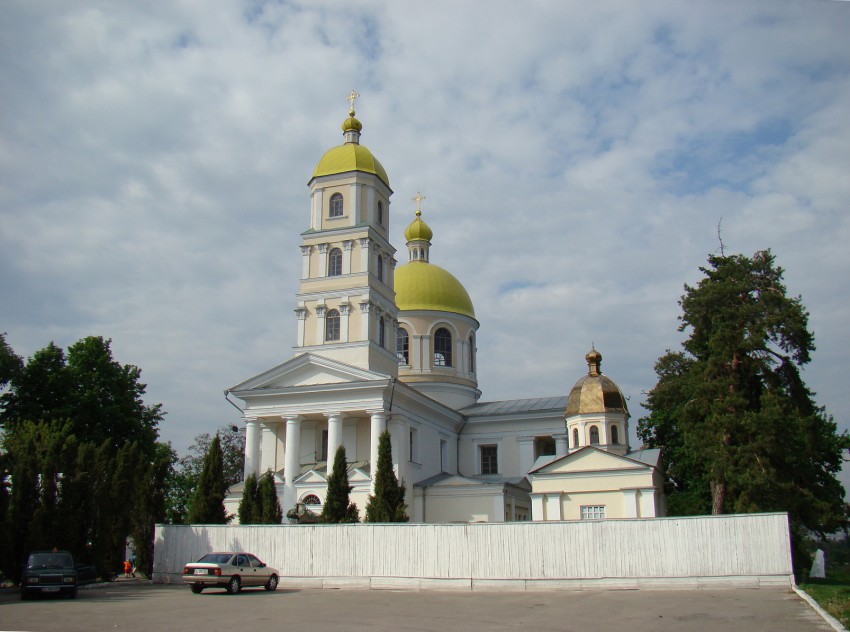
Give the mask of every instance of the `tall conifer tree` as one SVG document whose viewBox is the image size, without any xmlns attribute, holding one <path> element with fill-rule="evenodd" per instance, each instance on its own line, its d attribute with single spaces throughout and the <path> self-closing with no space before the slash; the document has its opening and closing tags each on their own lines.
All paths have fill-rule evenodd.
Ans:
<svg viewBox="0 0 850 632">
<path fill-rule="evenodd" d="M 224 504 L 227 487 L 223 474 L 223 456 L 219 437 L 217 433 L 212 441 L 205 457 L 202 469 L 189 511 L 188 522 L 195 524 L 226 524 L 228 520 Z"/>
<path fill-rule="evenodd" d="M 327 493 L 321 516 L 321 521 L 329 523 L 344 523 L 359 522 L 359 511 L 354 503 L 350 502 L 350 493 L 354 487 L 349 485 L 347 460 L 344 446 L 340 445 L 337 449 L 334 459 L 332 471 L 328 478 Z"/>
<path fill-rule="evenodd" d="M 406 513 L 406 506 L 404 502 L 405 486 L 400 485 L 393 471 L 391 441 L 389 431 L 384 431 L 379 438 L 377 467 L 373 474 L 375 478 L 375 493 L 369 497 L 366 509 L 366 522 L 408 522 L 409 518 Z"/>
</svg>

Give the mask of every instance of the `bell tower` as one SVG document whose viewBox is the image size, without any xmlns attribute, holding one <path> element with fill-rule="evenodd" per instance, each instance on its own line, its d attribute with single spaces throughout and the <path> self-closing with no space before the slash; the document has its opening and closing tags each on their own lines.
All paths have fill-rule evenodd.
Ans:
<svg viewBox="0 0 850 632">
<path fill-rule="evenodd" d="M 301 235 L 302 273 L 296 300 L 297 331 L 295 351 L 316 353 L 361 368 L 397 377 L 398 365 L 395 350 L 398 311 L 394 293 L 395 250 L 389 242 L 390 200 L 392 193 L 386 171 L 369 149 L 359 143 L 363 125 L 355 116 L 354 101 L 360 96 L 353 90 L 347 98 L 350 102 L 349 115 L 342 123 L 344 143 L 327 151 L 317 165 L 308 184 L 310 188 L 310 227 Z"/>
</svg>

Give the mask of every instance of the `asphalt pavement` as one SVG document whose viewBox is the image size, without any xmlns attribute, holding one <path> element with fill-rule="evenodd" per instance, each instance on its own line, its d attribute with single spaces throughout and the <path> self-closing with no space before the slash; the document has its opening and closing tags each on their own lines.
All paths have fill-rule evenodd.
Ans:
<svg viewBox="0 0 850 632">
<path fill-rule="evenodd" d="M 657 590 L 623 590 L 559 592 L 464 592 L 355 590 L 281 589 L 271 593 L 261 590 L 243 590 L 239 595 L 229 595 L 220 590 L 208 590 L 197 596 L 181 585 L 153 585 L 143 579 L 127 580 L 122 580 L 81 590 L 77 599 L 41 599 L 23 602 L 15 590 L 0 593 L 0 630 L 58 631 L 133 630 L 197 631 L 236 630 L 243 632 L 304 629 L 382 632 L 397 631 L 507 631 L 511 630 L 628 632 L 671 631 L 801 632 L 834 630 L 810 605 L 788 588 Z"/>
</svg>

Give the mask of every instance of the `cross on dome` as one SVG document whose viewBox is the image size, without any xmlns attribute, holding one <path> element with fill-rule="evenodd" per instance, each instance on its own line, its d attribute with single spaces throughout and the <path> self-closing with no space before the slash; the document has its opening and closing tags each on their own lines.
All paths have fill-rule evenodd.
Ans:
<svg viewBox="0 0 850 632">
<path fill-rule="evenodd" d="M 346 98 L 350 103 L 350 116 L 354 116 L 355 112 L 354 105 L 355 100 L 360 97 L 359 93 L 352 89 L 350 93 Z"/>
<path fill-rule="evenodd" d="M 417 217 L 421 216 L 421 201 L 426 199 L 426 197 L 417 192 L 416 196 L 410 199 L 416 202 L 416 215 Z"/>
</svg>

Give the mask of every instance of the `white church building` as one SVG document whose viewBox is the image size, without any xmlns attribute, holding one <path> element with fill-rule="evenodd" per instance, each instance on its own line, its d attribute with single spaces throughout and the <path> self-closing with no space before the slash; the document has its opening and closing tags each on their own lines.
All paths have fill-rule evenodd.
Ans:
<svg viewBox="0 0 850 632">
<path fill-rule="evenodd" d="M 344 143 L 325 152 L 310 177 L 309 227 L 301 234 L 302 272 L 295 305 L 294 357 L 225 391 L 243 402 L 245 434 L 245 475 L 274 472 L 284 513 L 299 503 L 320 514 L 330 466 L 338 446 L 345 446 L 353 499 L 364 516 L 377 458 L 378 436 L 386 429 L 390 432 L 394 470 L 407 489 L 406 500 L 411 521 L 432 523 L 489 521 L 570 520 L 663 516 L 664 506 L 658 450 L 630 450 L 627 401 L 615 383 L 600 372 L 601 356 L 594 348 L 586 357 L 588 370 L 567 396 L 482 402 L 477 380 L 476 336 L 479 325 L 470 296 L 455 276 L 431 261 L 432 231 L 421 217 L 421 197 L 417 193 L 415 217 L 405 231 L 407 260 L 397 267 L 396 250 L 389 241 L 392 191 L 386 169 L 360 141 L 362 124 L 355 116 L 352 93 L 350 114 L 342 124 Z M 225 503 L 228 513 L 237 514 L 243 485 L 232 486 Z"/>
</svg>

